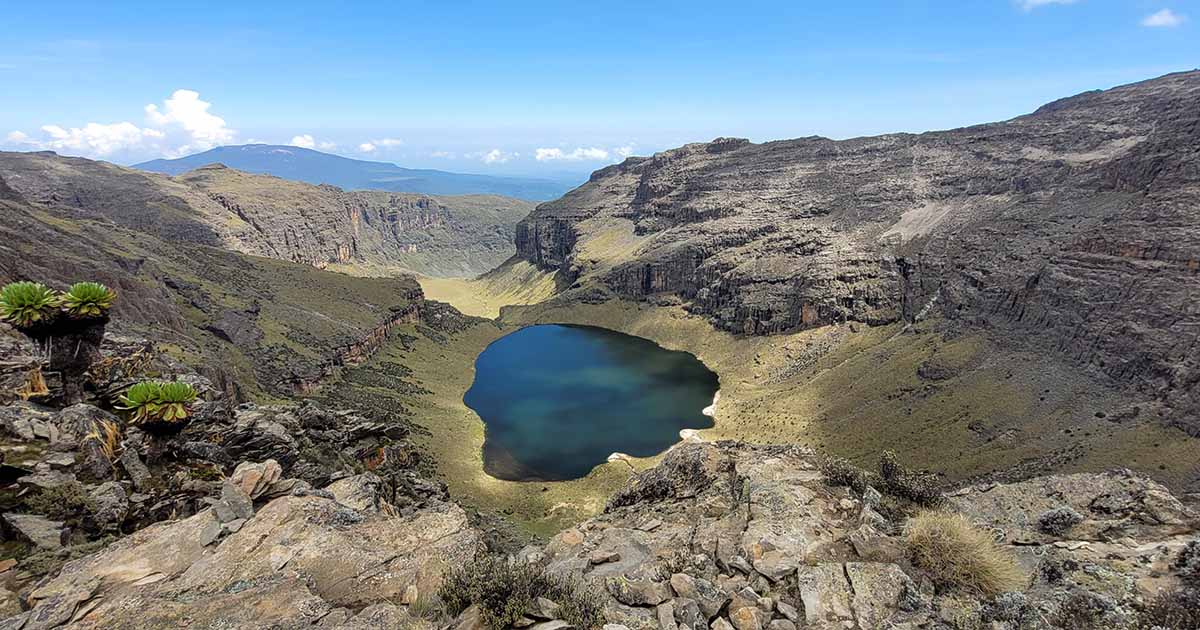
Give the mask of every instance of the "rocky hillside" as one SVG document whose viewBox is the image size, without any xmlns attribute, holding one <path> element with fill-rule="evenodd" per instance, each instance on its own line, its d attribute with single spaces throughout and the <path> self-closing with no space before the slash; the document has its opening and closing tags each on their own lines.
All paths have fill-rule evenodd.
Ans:
<svg viewBox="0 0 1200 630">
<path fill-rule="evenodd" d="M 69 218 L 85 216 L 166 238 L 222 247 L 242 253 L 307 264 L 321 268 L 330 266 L 361 275 L 391 275 L 408 270 L 434 276 L 474 276 L 493 268 L 513 254 L 513 226 L 534 207 L 528 202 L 498 196 L 476 195 L 444 198 L 418 194 L 344 190 L 331 186 L 317 186 L 210 165 L 173 178 L 79 158 L 60 157 L 52 153 L 0 153 L 0 179 L 22 199 Z"/>
<path fill-rule="evenodd" d="M 837 141 L 816 137 L 759 144 L 724 138 L 635 159 L 597 171 L 586 185 L 541 206 L 516 229 L 518 256 L 558 273 L 560 287 L 599 287 L 630 299 L 673 295 L 721 329 L 754 336 L 852 321 L 875 325 L 940 315 L 961 330 L 986 331 L 1003 343 L 1065 358 L 1134 391 L 1165 419 L 1200 435 L 1200 395 L 1200 311 L 1194 296 L 1200 288 L 1200 108 L 1200 70 L 1064 99 L 1007 122 L 916 135 L 902 134 Z"/>
<path fill-rule="evenodd" d="M 166 344 L 178 359 L 196 367 L 236 400 L 289 397 L 309 390 L 344 365 L 362 362 L 399 326 L 428 322 L 436 327 L 451 326 L 462 316 L 425 301 L 419 285 L 411 277 L 363 278 L 320 270 L 311 266 L 246 255 L 224 249 L 208 224 L 188 205 L 172 205 L 158 198 L 121 197 L 125 177 L 141 177 L 101 163 L 86 164 L 118 172 L 116 177 L 95 180 L 103 188 L 78 191 L 77 203 L 32 204 L 10 188 L 0 190 L 0 283 L 33 278 L 59 288 L 84 279 L 100 281 L 118 291 L 112 330 Z M 20 179 L 5 171 L 5 179 Z"/>
</svg>

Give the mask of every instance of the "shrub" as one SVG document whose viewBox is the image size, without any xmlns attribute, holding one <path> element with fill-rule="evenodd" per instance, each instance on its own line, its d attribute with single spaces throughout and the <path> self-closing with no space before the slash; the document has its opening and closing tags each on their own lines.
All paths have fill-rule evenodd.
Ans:
<svg viewBox="0 0 1200 630">
<path fill-rule="evenodd" d="M 84 318 L 95 318 L 104 315 L 111 307 L 116 297 L 116 293 L 104 285 L 96 282 L 80 282 L 72 285 L 62 297 L 62 307 L 71 317 Z"/>
<path fill-rule="evenodd" d="M 1040 515 L 1037 522 L 1038 529 L 1044 533 L 1056 536 L 1060 536 L 1064 534 L 1071 528 L 1083 521 L 1084 517 L 1070 507 L 1063 506 L 1049 510 Z"/>
<path fill-rule="evenodd" d="M 53 318 L 60 304 L 60 296 L 44 284 L 26 281 L 7 284 L 0 291 L 0 317 L 17 327 L 28 328 L 40 323 L 44 323 Z"/>
<path fill-rule="evenodd" d="M 884 481 L 888 481 L 902 476 L 905 472 L 894 451 L 886 450 L 881 453 L 879 464 L 880 474 Z"/>
<path fill-rule="evenodd" d="M 833 486 L 847 486 L 859 493 L 863 493 L 870 484 L 870 475 L 865 471 L 844 458 L 834 457 L 824 457 L 817 463 L 826 483 Z"/>
<path fill-rule="evenodd" d="M 988 533 L 974 526 L 962 515 L 933 510 L 927 510 L 910 519 L 905 531 L 905 538 L 913 563 L 927 572 L 932 580 L 941 587 L 964 589 L 981 595 L 990 596 L 1009 591 L 1016 591 L 1025 585 L 1026 579 L 1013 557 L 994 542 Z"/>
<path fill-rule="evenodd" d="M 181 382 L 143 381 L 132 386 L 120 398 L 117 408 L 133 412 L 131 424 L 141 424 L 149 422 L 159 422 L 167 424 L 174 424 L 180 422 L 188 416 L 190 406 L 196 399 L 197 393 L 191 385 Z"/>
<path fill-rule="evenodd" d="M 93 501 L 83 485 L 77 481 L 70 481 L 59 485 L 41 490 L 36 494 L 26 499 L 25 504 L 34 513 L 41 514 L 58 521 L 65 521 L 79 518 L 94 511 L 95 507 Z"/>
<path fill-rule="evenodd" d="M 905 499 L 924 507 L 933 507 L 939 505 L 943 500 L 943 496 L 938 486 L 936 478 L 931 475 L 915 473 L 909 471 L 901 465 L 895 453 L 886 449 L 881 455 L 879 464 L 883 490 L 887 493 L 900 498 Z"/>
<path fill-rule="evenodd" d="M 1053 618 L 1054 627 L 1066 630 L 1097 630 L 1108 627 L 1103 621 L 1107 613 L 1114 608 L 1113 602 L 1091 592 L 1077 590 L 1070 594 L 1060 606 Z"/>
<path fill-rule="evenodd" d="M 1159 628 L 1175 630 L 1200 630 L 1200 588 L 1178 588 L 1159 593 L 1148 601 L 1138 615 L 1138 627 L 1146 629 Z"/>
<path fill-rule="evenodd" d="M 604 622 L 603 609 L 604 601 L 601 589 L 590 588 L 576 579 L 550 575 L 537 565 L 510 562 L 502 557 L 488 554 L 451 570 L 444 578 L 438 594 L 448 614 L 457 615 L 473 604 L 479 606 L 483 622 L 495 630 L 507 628 L 519 620 L 539 597 L 545 597 L 558 603 L 561 618 L 580 630 L 599 628 Z"/>
<path fill-rule="evenodd" d="M 1190 541 L 1180 552 L 1173 565 L 1179 573 L 1181 578 L 1188 584 L 1200 589 L 1200 541 Z"/>
</svg>

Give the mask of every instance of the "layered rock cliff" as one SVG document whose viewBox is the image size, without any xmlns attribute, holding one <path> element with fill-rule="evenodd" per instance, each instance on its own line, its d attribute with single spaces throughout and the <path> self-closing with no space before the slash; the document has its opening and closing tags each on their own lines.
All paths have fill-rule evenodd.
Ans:
<svg viewBox="0 0 1200 630">
<path fill-rule="evenodd" d="M 731 138 L 690 145 L 598 170 L 587 184 L 539 208 L 516 228 L 518 256 L 559 274 L 561 286 L 598 284 L 628 299 L 673 293 L 719 328 L 743 334 L 767 334 L 850 321 L 881 325 L 935 314 L 972 329 L 986 329 L 1101 372 L 1164 405 L 1162 415 L 1198 433 L 1200 314 L 1193 296 L 1200 287 L 1200 72 L 1189 72 L 1060 100 L 1007 122 L 916 135 L 902 134 L 837 141 L 817 137 L 757 144 Z"/>
</svg>

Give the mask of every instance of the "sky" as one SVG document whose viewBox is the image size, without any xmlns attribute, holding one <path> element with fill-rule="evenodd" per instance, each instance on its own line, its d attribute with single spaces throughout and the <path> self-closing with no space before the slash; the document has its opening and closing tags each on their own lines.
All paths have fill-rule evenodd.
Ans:
<svg viewBox="0 0 1200 630">
<path fill-rule="evenodd" d="M 816 135 L 838 138 L 902 131 L 916 132 L 1012 118 L 1059 97 L 1200 67 L 1200 0 L 1039 0 L 707 2 L 703 1 L 509 2 L 240 2 L 236 3 L 11 2 L 0 13 L 0 149 L 50 150 L 128 164 L 156 157 L 176 157 L 220 145 L 259 142 L 305 146 L 353 157 L 461 172 L 533 175 L 584 173 L 625 158 L 724 136 L 760 141 Z"/>
</svg>

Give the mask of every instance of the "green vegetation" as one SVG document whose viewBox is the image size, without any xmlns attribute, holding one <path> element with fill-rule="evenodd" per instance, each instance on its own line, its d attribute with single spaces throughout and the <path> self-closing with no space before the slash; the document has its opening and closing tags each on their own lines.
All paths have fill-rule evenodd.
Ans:
<svg viewBox="0 0 1200 630">
<path fill-rule="evenodd" d="M 26 328 L 48 321 L 55 315 L 62 299 L 57 293 L 44 284 L 28 281 L 7 284 L 0 291 L 0 317 L 17 327 Z"/>
<path fill-rule="evenodd" d="M 24 501 L 30 511 L 37 514 L 41 514 L 58 521 L 72 521 L 77 520 L 94 511 L 95 505 L 82 483 L 73 480 L 62 484 L 44 489 Z"/>
<path fill-rule="evenodd" d="M 191 385 L 182 382 L 144 381 L 131 386 L 120 399 L 117 408 L 133 412 L 131 419 L 131 424 L 162 423 L 169 425 L 179 423 L 188 417 L 191 404 L 196 400 L 197 393 Z"/>
<path fill-rule="evenodd" d="M 535 605 L 540 596 L 558 603 L 560 617 L 580 630 L 590 630 L 602 626 L 604 599 L 602 592 L 576 579 L 547 574 L 541 566 L 511 562 L 502 556 L 483 556 L 452 570 L 445 576 L 439 595 L 449 615 L 457 615 L 472 605 L 479 605 L 483 622 L 495 630 L 512 626 Z"/>
<path fill-rule="evenodd" d="M 905 539 L 913 564 L 925 571 L 934 582 L 944 588 L 961 589 L 985 596 L 993 596 L 1004 592 L 1020 590 L 1027 582 L 1014 557 L 995 543 L 989 533 L 976 527 L 962 515 L 928 509 L 909 520 L 905 530 Z"/>
<path fill-rule="evenodd" d="M 96 282 L 79 282 L 72 285 L 66 293 L 62 295 L 61 301 L 63 309 L 70 316 L 80 318 L 95 318 L 104 315 L 111 307 L 116 298 L 116 293 L 104 285 Z"/>
</svg>

